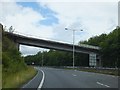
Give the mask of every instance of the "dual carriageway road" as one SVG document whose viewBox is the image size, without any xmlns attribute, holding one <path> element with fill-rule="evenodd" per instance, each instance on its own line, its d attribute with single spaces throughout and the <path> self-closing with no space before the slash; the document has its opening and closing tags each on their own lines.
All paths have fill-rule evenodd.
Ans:
<svg viewBox="0 0 120 90">
<path fill-rule="evenodd" d="M 22 87 L 23 88 L 36 88 L 38 90 L 46 88 L 67 88 L 65 89 L 70 88 L 107 88 L 105 89 L 110 88 L 118 88 L 118 78 L 117 76 L 101 74 L 96 73 L 86 72 L 74 70 L 59 69 L 55 68 L 41 67 L 35 67 L 38 71 L 38 72 L 34 78 Z"/>
</svg>

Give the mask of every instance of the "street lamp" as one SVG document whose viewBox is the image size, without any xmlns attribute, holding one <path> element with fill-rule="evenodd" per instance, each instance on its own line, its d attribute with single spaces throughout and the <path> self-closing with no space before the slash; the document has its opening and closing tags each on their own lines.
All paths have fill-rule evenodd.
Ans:
<svg viewBox="0 0 120 90">
<path fill-rule="evenodd" d="M 73 32 L 73 70 L 75 65 L 75 60 L 74 55 L 75 53 L 74 54 L 75 50 L 74 44 L 75 38 L 75 31 L 77 31 L 77 28 L 76 30 L 74 29 L 69 29 L 66 27 L 65 26 L 65 30 L 72 30 Z M 84 30 L 79 30 L 82 31 Z"/>
</svg>

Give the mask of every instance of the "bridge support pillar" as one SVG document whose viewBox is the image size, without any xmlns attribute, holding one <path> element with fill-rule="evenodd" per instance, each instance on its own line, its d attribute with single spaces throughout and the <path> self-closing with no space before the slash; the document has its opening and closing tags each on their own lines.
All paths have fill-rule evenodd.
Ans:
<svg viewBox="0 0 120 90">
<path fill-rule="evenodd" d="M 14 40 L 13 41 L 15 46 L 18 51 L 19 51 L 20 44 Z M 12 39 L 11 38 L 11 40 L 12 40 Z"/>
<path fill-rule="evenodd" d="M 20 47 L 19 43 L 15 42 L 14 42 L 17 49 L 19 52 L 19 45 Z"/>
</svg>

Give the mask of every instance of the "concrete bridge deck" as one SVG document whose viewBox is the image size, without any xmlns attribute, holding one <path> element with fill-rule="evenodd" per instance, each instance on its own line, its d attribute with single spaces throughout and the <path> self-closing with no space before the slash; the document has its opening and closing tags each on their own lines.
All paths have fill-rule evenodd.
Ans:
<svg viewBox="0 0 120 90">
<path fill-rule="evenodd" d="M 54 41 L 46 40 L 35 38 L 25 36 L 13 33 L 7 32 L 5 32 L 6 35 L 13 40 L 14 40 L 15 43 L 18 44 L 26 45 L 31 46 L 40 47 L 50 49 L 60 50 L 67 51 L 72 51 L 73 49 L 73 45 L 71 44 L 63 43 Z M 99 54 L 100 48 L 100 47 L 83 44 L 79 44 L 81 45 L 75 45 L 75 52 L 82 53 L 91 54 L 89 53 L 94 53 Z M 19 48 L 19 47 L 20 46 L 16 47 Z"/>
</svg>

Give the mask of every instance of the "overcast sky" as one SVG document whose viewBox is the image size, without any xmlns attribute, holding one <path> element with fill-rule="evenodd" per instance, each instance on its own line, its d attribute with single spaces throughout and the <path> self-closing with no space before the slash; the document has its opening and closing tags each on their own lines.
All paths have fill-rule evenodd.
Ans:
<svg viewBox="0 0 120 90">
<path fill-rule="evenodd" d="M 12 25 L 15 29 L 14 33 L 18 33 L 24 35 L 33 37 L 38 38 L 46 39 L 50 40 L 63 42 L 68 43 L 72 43 L 72 31 L 65 31 L 65 27 L 78 30 L 75 34 L 75 44 L 76 44 L 80 41 L 86 40 L 93 36 L 102 34 L 103 33 L 108 33 L 112 31 L 118 24 L 118 0 L 84 0 L 84 3 L 83 0 L 35 0 L 31 2 L 25 2 L 25 0 L 22 1 L 24 2 L 18 2 L 14 0 L 10 2 L 9 1 L 9 0 L 2 0 L 2 2 L 0 2 L 0 23 L 1 23 L 8 28 Z M 21 53 L 24 55 L 36 54 L 40 49 L 41 48 L 31 47 L 21 45 L 20 48 Z M 83 28 L 83 31 L 78 31 Z"/>
</svg>

